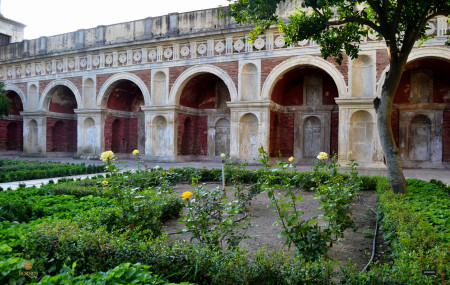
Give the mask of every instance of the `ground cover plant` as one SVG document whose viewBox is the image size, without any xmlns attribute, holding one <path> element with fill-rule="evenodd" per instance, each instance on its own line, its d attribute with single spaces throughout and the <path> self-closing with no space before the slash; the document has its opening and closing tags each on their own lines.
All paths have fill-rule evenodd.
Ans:
<svg viewBox="0 0 450 285">
<path fill-rule="evenodd" d="M 269 165 L 265 151 L 260 149 L 262 161 L 267 167 L 256 170 L 246 170 L 244 166 L 237 166 L 228 158 L 224 158 L 228 183 L 224 192 L 220 185 L 210 190 L 201 181 L 220 181 L 221 170 L 145 168 L 137 150 L 133 153 L 138 163 L 138 169 L 121 173 L 120 165 L 111 151 L 101 155 L 109 174 L 80 181 L 69 179 L 35 188 L 20 188 L 16 191 L 4 191 L 0 193 L 0 283 L 66 284 L 70 280 L 71 284 L 165 284 L 169 282 L 189 282 L 199 284 L 439 284 L 450 277 L 448 270 L 448 186 L 436 181 L 430 183 L 418 180 L 408 180 L 409 193 L 406 197 L 391 193 L 386 178 L 357 176 L 357 164 L 351 160 L 347 173 L 338 173 L 337 159 L 321 152 L 311 172 L 298 173 L 292 160 Z M 338 246 L 344 232 L 350 231 L 354 224 L 350 205 L 358 191 L 375 189 L 380 197 L 379 211 L 383 218 L 383 230 L 392 250 L 391 263 L 374 264 L 362 273 L 353 266 L 341 264 L 329 256 L 330 249 Z M 291 250 L 271 250 L 260 248 L 251 252 L 240 244 L 256 238 L 249 235 L 252 224 L 252 213 L 248 211 L 260 196 L 267 197 L 267 204 L 275 213 L 281 226 L 282 240 L 292 245 Z M 305 220 L 304 193 L 311 193 L 321 210 L 316 216 Z M 165 233 L 164 224 L 179 218 L 185 234 L 179 239 Z M 193 186 L 184 185 L 183 192 L 177 191 L 176 184 L 182 181 L 194 182 Z M 436 270 L 436 275 L 423 275 L 421 270 Z M 312 192 L 300 192 L 298 188 L 307 189 Z"/>
<path fill-rule="evenodd" d="M 98 165 L 73 164 L 52 162 L 27 161 L 16 159 L 0 159 L 0 183 L 14 181 L 30 180 L 32 179 L 49 178 L 85 174 L 89 174 L 103 172 L 104 170 L 104 165 Z"/>
</svg>

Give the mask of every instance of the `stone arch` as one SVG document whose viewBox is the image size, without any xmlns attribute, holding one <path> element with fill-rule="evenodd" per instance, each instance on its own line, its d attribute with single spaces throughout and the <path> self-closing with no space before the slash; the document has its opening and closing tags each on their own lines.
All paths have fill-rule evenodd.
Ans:
<svg viewBox="0 0 450 285">
<path fill-rule="evenodd" d="M 95 108 L 96 100 L 95 87 L 95 83 L 93 79 L 91 78 L 87 78 L 84 80 L 83 87 L 83 107 L 87 109 L 91 108 Z"/>
<path fill-rule="evenodd" d="M 20 98 L 22 102 L 23 110 L 26 111 L 28 110 L 28 102 L 24 93 L 20 88 L 15 85 L 9 84 L 5 84 L 4 89 L 4 90 L 8 91 L 12 91 L 16 93 Z"/>
<path fill-rule="evenodd" d="M 259 136 L 259 121 L 256 115 L 252 113 L 246 113 L 241 117 L 239 127 L 239 157 L 244 158 L 257 158 L 259 153 L 258 154 L 258 149 L 260 145 Z"/>
<path fill-rule="evenodd" d="M 323 144 L 322 131 L 322 123 L 320 119 L 316 116 L 309 116 L 304 120 L 303 129 L 303 158 L 315 158 L 319 152 L 323 151 L 321 148 Z"/>
<path fill-rule="evenodd" d="M 108 99 L 109 95 L 112 90 L 119 82 L 124 80 L 128 80 L 136 84 L 141 91 L 144 98 L 145 105 L 150 105 L 151 100 L 150 99 L 150 94 L 148 89 L 146 85 L 142 80 L 142 79 L 135 75 L 130 73 L 117 73 L 112 76 L 105 81 L 100 90 L 97 99 L 97 105 L 102 107 L 106 106 Z"/>
<path fill-rule="evenodd" d="M 347 93 L 347 86 L 343 75 L 338 71 L 334 65 L 323 59 L 315 56 L 304 55 L 306 56 L 297 57 L 289 59 L 283 62 L 277 66 L 271 71 L 269 75 L 265 81 L 263 86 L 261 95 L 262 99 L 271 99 L 271 95 L 276 82 L 286 73 L 290 70 L 298 66 L 305 65 L 310 65 L 321 69 L 331 76 L 335 83 L 338 90 L 339 98 L 345 97 Z"/>
<path fill-rule="evenodd" d="M 166 143 L 170 140 L 169 129 L 167 121 L 164 116 L 159 115 L 154 118 L 152 124 L 153 128 L 152 133 L 152 155 L 157 156 L 169 156 L 169 150 Z"/>
<path fill-rule="evenodd" d="M 357 111 L 351 116 L 350 121 L 349 144 L 350 149 L 352 152 L 352 157 L 355 158 L 358 163 L 362 165 L 371 163 L 372 159 L 374 140 L 374 121 L 372 116 L 369 112 L 365 111 Z"/>
<path fill-rule="evenodd" d="M 152 78 L 152 92 L 153 104 L 156 105 L 162 105 L 166 104 L 167 100 L 166 95 L 167 97 L 167 94 L 168 82 L 166 73 L 162 71 L 157 71 Z"/>
<path fill-rule="evenodd" d="M 28 123 L 28 129 L 27 127 L 28 132 L 27 139 L 28 153 L 35 153 L 39 152 L 39 148 L 38 141 L 39 140 L 38 133 L 38 125 L 36 121 L 37 120 L 30 120 Z"/>
<path fill-rule="evenodd" d="M 416 114 L 412 119 L 409 128 L 409 134 L 410 132 L 408 143 L 408 155 L 410 161 L 431 161 L 431 135 L 432 123 L 429 117 L 423 114 Z"/>
<path fill-rule="evenodd" d="M 185 71 L 177 78 L 170 91 L 169 99 L 169 103 L 176 105 L 179 104 L 181 94 L 184 88 L 189 81 L 196 76 L 201 74 L 208 73 L 213 74 L 220 78 L 224 82 L 227 87 L 230 94 L 231 101 L 237 101 L 238 97 L 236 87 L 233 81 L 227 72 L 215 66 L 211 65 L 201 65 L 192 67 Z"/>
<path fill-rule="evenodd" d="M 49 105 L 50 104 L 51 96 L 49 96 L 51 90 L 58 86 L 64 86 L 70 89 L 74 96 L 78 107 L 82 106 L 82 102 L 80 94 L 78 89 L 71 81 L 67 80 L 55 80 L 48 84 L 42 93 L 42 96 L 39 101 L 39 110 L 43 110 L 48 111 Z"/>
<path fill-rule="evenodd" d="M 359 57 L 351 61 L 352 67 L 351 76 L 352 80 L 351 85 L 351 97 L 361 97 L 368 98 L 373 97 L 374 87 L 374 72 L 373 67 L 374 63 L 372 59 L 369 55 L 360 55 Z"/>
<path fill-rule="evenodd" d="M 258 77 L 258 68 L 255 64 L 251 63 L 247 63 L 242 67 L 241 72 L 241 81 L 239 86 L 239 90 L 240 96 L 241 101 L 254 101 L 259 99 L 258 92 L 258 87 L 259 89 L 258 82 L 259 82 Z"/>
<path fill-rule="evenodd" d="M 416 48 L 412 50 L 409 56 L 406 64 L 419 59 L 430 57 L 444 60 L 450 62 L 450 53 L 448 52 L 448 48 L 442 47 L 424 47 L 422 48 Z M 376 93 L 379 98 L 381 96 L 382 86 L 386 78 L 386 74 L 390 69 L 390 65 L 387 65 L 383 71 L 377 83 L 376 89 Z"/>
<path fill-rule="evenodd" d="M 97 138 L 97 128 L 95 124 L 95 121 L 90 117 L 89 117 L 84 120 L 83 127 L 84 131 L 85 129 L 85 135 L 83 139 L 84 140 L 83 145 L 84 147 L 83 152 L 86 154 L 95 154 L 96 152 Z"/>
<path fill-rule="evenodd" d="M 222 118 L 215 123 L 215 156 L 219 156 L 223 153 L 228 154 L 230 153 L 230 122 L 228 119 Z"/>
</svg>

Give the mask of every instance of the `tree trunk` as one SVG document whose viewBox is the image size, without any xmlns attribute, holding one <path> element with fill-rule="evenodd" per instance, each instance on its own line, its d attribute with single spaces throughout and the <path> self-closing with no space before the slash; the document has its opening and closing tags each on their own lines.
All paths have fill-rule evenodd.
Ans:
<svg viewBox="0 0 450 285">
<path fill-rule="evenodd" d="M 395 193 L 407 194 L 406 183 L 403 173 L 403 170 L 399 150 L 395 143 L 391 125 L 391 114 L 394 96 L 398 87 L 406 61 L 407 60 L 390 60 L 390 69 L 382 86 L 381 99 L 375 99 L 374 104 L 377 115 L 377 119 L 378 131 L 381 144 L 385 157 L 389 182 L 389 186 L 393 191 Z"/>
</svg>

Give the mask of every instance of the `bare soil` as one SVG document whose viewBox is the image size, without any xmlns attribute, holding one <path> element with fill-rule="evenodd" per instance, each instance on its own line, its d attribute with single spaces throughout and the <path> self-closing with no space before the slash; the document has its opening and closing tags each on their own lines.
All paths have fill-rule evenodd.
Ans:
<svg viewBox="0 0 450 285">
<path fill-rule="evenodd" d="M 356 226 L 356 230 L 350 229 L 346 231 L 342 240 L 333 245 L 328 254 L 329 257 L 339 261 L 343 264 L 347 264 L 348 260 L 356 265 L 359 270 L 363 269 L 369 260 L 371 256 L 373 237 L 373 233 L 375 226 L 376 216 L 363 205 L 355 198 L 351 205 L 352 215 Z M 278 215 L 273 212 L 273 208 L 268 208 L 270 201 L 265 191 L 255 197 L 246 211 L 251 217 L 251 223 L 257 226 L 249 229 L 248 234 L 255 237 L 241 241 L 241 246 L 246 246 L 250 256 L 261 247 L 265 247 L 271 250 L 282 250 L 286 252 L 293 252 L 294 248 L 288 249 L 284 244 L 286 239 L 278 237 L 282 230 L 280 225 L 273 225 L 278 219 Z M 321 215 L 318 210 L 319 204 L 318 200 L 313 199 L 314 192 L 302 191 L 299 190 L 303 197 L 303 201 L 299 203 L 301 209 L 304 213 L 303 217 L 305 220 L 311 217 Z M 364 191 L 359 194 L 363 202 L 375 210 L 377 203 L 377 194 L 373 191 Z M 165 232 L 172 233 L 183 229 L 184 225 L 175 220 L 165 223 Z M 186 191 L 193 191 L 193 187 L 186 184 L 179 184 L 176 191 L 181 194 Z M 185 235 L 177 234 L 171 237 L 182 240 L 189 240 L 191 236 L 188 234 Z M 219 185 L 214 183 L 205 184 L 206 189 L 213 189 Z M 377 238 L 382 243 L 382 237 Z M 232 186 L 227 186 L 228 190 Z"/>
</svg>

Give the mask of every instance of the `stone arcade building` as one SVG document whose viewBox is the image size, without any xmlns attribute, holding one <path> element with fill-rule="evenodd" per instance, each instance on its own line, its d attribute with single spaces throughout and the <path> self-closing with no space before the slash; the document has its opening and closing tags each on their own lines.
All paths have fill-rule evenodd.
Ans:
<svg viewBox="0 0 450 285">
<path fill-rule="evenodd" d="M 383 155 L 377 134 L 376 117 L 372 101 L 380 93 L 381 85 L 389 68 L 385 43 L 370 33 L 362 44 L 359 58 L 352 60 L 345 56 L 342 65 L 322 58 L 318 44 L 306 40 L 288 47 L 276 28 L 250 43 L 244 40 L 251 28 L 236 25 L 231 18 L 218 18 L 218 8 L 184 13 L 177 13 L 107 26 L 102 26 L 54 36 L 22 41 L 0 47 L 0 81 L 4 81 L 7 94 L 13 101 L 13 114 L 0 122 L 0 152 L 5 153 L 21 153 L 25 156 L 63 156 L 96 157 L 106 149 L 125 154 L 137 149 L 150 161 L 174 161 L 207 160 L 224 153 L 250 161 L 258 155 L 258 147 L 263 146 L 275 157 L 280 150 L 284 157 L 294 156 L 297 163 L 310 163 L 320 151 L 339 153 L 342 160 L 346 160 L 350 150 L 362 166 L 383 167 Z M 450 49 L 444 45 L 448 26 L 447 17 L 431 20 L 429 33 L 435 36 L 420 47 L 413 48 L 395 99 L 395 110 L 392 118 L 393 130 L 405 166 L 441 168 L 450 165 Z M 280 14 L 293 8 L 288 6 Z"/>
</svg>

